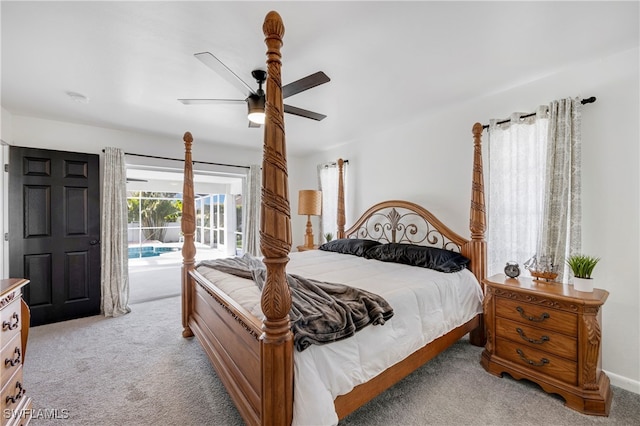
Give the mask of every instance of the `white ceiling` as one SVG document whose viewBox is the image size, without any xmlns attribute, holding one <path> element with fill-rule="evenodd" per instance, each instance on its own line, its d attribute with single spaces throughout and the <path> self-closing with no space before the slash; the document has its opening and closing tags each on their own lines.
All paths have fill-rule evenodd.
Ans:
<svg viewBox="0 0 640 426">
<path fill-rule="evenodd" d="M 328 115 L 322 123 L 286 114 L 288 151 L 299 155 L 345 143 L 412 116 L 535 80 L 565 67 L 639 45 L 638 2 L 244 2 L 184 1 L 158 2 L 140 1 L 128 2 L 19 2 L 1 1 L 1 53 L 2 107 L 10 113 L 118 129 L 155 133 L 179 139 L 188 129 L 199 141 L 261 147 L 262 130 L 248 128 L 244 105 L 184 106 L 177 98 L 244 98 L 243 94 L 192 56 L 195 52 L 210 51 L 252 86 L 251 69 L 264 68 L 265 48 L 261 26 L 267 12 L 274 9 L 282 15 L 286 29 L 283 51 L 283 83 L 291 82 L 322 69 L 331 79 L 329 83 L 288 98 L 286 103 Z M 71 91 L 88 96 L 89 103 L 73 102 L 65 93 Z"/>
</svg>

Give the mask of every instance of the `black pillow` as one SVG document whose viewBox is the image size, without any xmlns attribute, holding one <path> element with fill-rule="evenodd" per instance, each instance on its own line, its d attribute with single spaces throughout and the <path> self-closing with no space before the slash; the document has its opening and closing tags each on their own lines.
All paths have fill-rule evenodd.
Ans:
<svg viewBox="0 0 640 426">
<path fill-rule="evenodd" d="M 381 244 L 380 242 L 366 239 L 359 239 L 347 238 L 345 239 L 337 239 L 323 244 L 318 248 L 321 250 L 345 254 L 349 254 L 363 257 L 366 251 L 371 248 Z"/>
<path fill-rule="evenodd" d="M 365 257 L 386 262 L 393 262 L 428 268 L 445 273 L 457 272 L 467 267 L 470 260 L 459 253 L 439 248 L 397 243 L 388 243 L 379 245 L 371 248 L 365 253 Z"/>
</svg>

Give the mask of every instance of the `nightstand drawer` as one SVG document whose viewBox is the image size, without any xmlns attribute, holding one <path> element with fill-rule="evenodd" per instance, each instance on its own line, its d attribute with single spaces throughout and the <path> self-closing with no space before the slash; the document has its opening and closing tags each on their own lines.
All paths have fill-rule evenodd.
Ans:
<svg viewBox="0 0 640 426">
<path fill-rule="evenodd" d="M 577 361 L 577 339 L 548 330 L 531 326 L 518 322 L 499 317 L 496 320 L 496 336 L 505 338 L 513 341 L 522 344 L 566 358 L 572 361 Z"/>
<path fill-rule="evenodd" d="M 573 336 L 577 334 L 578 327 L 576 314 L 561 311 L 542 306 L 509 299 L 500 298 L 500 302 L 496 304 L 496 316 L 510 319 L 521 323 L 555 331 Z"/>
<path fill-rule="evenodd" d="M 538 350 L 529 347 L 525 345 L 517 344 L 507 340 L 496 338 L 496 355 L 513 362 L 526 368 L 573 385 L 577 385 L 577 363 L 569 361 L 563 358 Z"/>
</svg>

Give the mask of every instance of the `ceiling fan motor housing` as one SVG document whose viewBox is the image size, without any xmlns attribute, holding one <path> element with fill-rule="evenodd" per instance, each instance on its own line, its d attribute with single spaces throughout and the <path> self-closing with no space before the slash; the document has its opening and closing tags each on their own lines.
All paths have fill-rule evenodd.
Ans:
<svg viewBox="0 0 640 426">
<path fill-rule="evenodd" d="M 258 70 L 253 70 L 251 73 L 254 78 L 257 82 L 260 85 L 266 81 L 267 73 L 266 71 L 257 69 Z"/>
<path fill-rule="evenodd" d="M 265 102 L 265 98 L 264 94 L 250 94 L 247 99 L 248 109 L 249 113 L 256 112 L 264 112 Z"/>
</svg>

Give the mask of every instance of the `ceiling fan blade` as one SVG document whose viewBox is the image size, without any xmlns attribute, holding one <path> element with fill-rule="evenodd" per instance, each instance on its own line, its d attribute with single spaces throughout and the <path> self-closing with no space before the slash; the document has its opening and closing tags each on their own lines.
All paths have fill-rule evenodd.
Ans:
<svg viewBox="0 0 640 426">
<path fill-rule="evenodd" d="M 194 105 L 215 104 L 235 104 L 246 103 L 246 100 L 236 99 L 179 99 L 177 100 L 186 105 Z"/>
<path fill-rule="evenodd" d="M 288 97 L 322 84 L 326 83 L 330 81 L 329 77 L 328 77 L 324 72 L 320 71 L 303 78 L 288 84 L 282 87 L 283 99 Z"/>
<path fill-rule="evenodd" d="M 211 69 L 218 74 L 228 82 L 240 90 L 243 94 L 250 93 L 255 94 L 254 90 L 236 74 L 223 63 L 219 59 L 209 52 L 194 53 L 194 56 Z"/>
<path fill-rule="evenodd" d="M 303 117 L 308 118 L 319 121 L 323 120 L 326 116 L 326 115 L 321 114 L 303 109 L 284 104 L 284 112 Z"/>
</svg>

